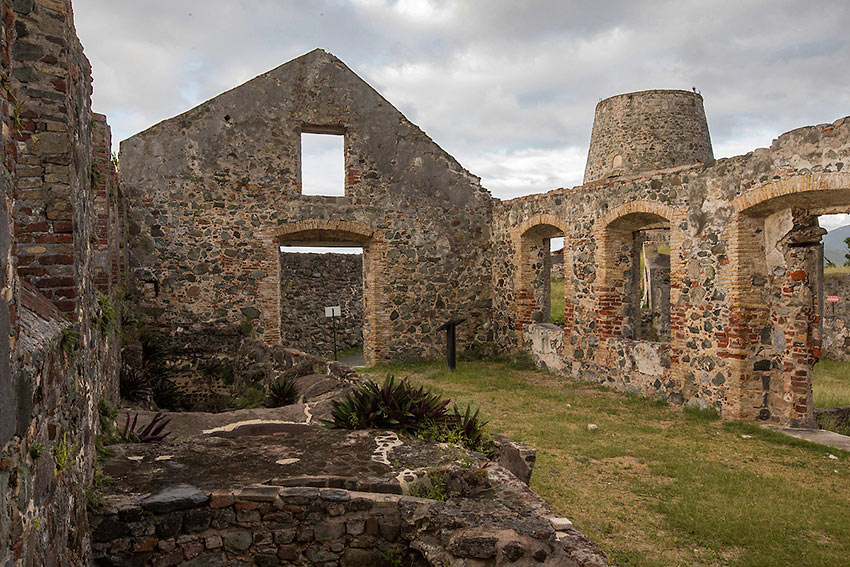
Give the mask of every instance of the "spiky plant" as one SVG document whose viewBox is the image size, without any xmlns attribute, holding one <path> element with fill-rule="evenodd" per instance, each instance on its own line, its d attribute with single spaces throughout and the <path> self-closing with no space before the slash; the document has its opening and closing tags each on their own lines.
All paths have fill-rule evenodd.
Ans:
<svg viewBox="0 0 850 567">
<path fill-rule="evenodd" d="M 291 377 L 281 376 L 270 384 L 268 393 L 265 404 L 269 407 L 280 407 L 294 404 L 298 399 L 300 394 L 296 386 L 296 379 Z"/>
<path fill-rule="evenodd" d="M 471 404 L 466 406 L 465 410 L 461 410 L 457 405 L 453 405 L 452 416 L 452 426 L 459 434 L 463 445 L 470 449 L 482 452 L 487 453 L 492 449 L 492 441 L 489 436 L 485 432 L 485 427 L 488 422 L 480 417 L 480 408 L 477 408 L 473 413 Z"/>
<path fill-rule="evenodd" d="M 127 414 L 124 428 L 122 432 L 122 437 L 125 441 L 142 443 L 151 442 L 161 442 L 172 432 L 167 432 L 163 433 L 164 428 L 170 423 L 170 419 L 164 417 L 163 412 L 158 412 L 147 425 L 137 429 L 138 414 L 135 414 L 131 422 L 129 413 Z"/>
<path fill-rule="evenodd" d="M 152 399 L 157 409 L 168 409 L 173 410 L 179 408 L 182 401 L 182 394 L 177 385 L 172 381 L 162 375 L 150 377 L 149 382 L 152 392 Z"/>
<path fill-rule="evenodd" d="M 322 420 L 327 427 L 348 429 L 377 428 L 397 429 L 412 433 L 428 426 L 431 422 L 443 420 L 447 412 L 446 408 L 450 400 L 442 400 L 439 395 L 428 391 L 424 387 L 414 388 L 407 379 L 396 381 L 393 375 L 388 375 L 381 386 L 370 379 L 340 400 L 333 402 L 331 420 Z"/>
<path fill-rule="evenodd" d="M 153 398 L 153 392 L 147 375 L 138 369 L 123 365 L 121 369 L 119 380 L 120 396 L 127 401 L 145 404 L 149 404 Z"/>
</svg>

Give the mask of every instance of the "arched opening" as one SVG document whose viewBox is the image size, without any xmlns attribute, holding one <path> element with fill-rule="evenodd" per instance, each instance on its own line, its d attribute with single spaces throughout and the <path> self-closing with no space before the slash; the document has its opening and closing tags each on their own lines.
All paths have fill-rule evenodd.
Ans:
<svg viewBox="0 0 850 567">
<path fill-rule="evenodd" d="M 378 290 L 381 274 L 381 242 L 376 240 L 370 228 L 354 223 L 310 221 L 290 225 L 276 236 L 279 260 L 280 344 L 332 359 L 335 343 L 337 353 L 343 355 L 342 362 L 352 366 L 374 363 L 380 346 L 377 334 Z M 339 315 L 332 308 L 327 314 L 325 309 L 339 306 Z"/>
<path fill-rule="evenodd" d="M 836 287 L 841 288 L 842 270 L 827 269 L 825 273 L 824 235 L 828 232 L 821 227 L 831 214 L 850 212 L 850 177 L 842 174 L 824 174 L 792 178 L 767 184 L 742 196 L 735 202 L 742 214 L 739 220 L 738 243 L 739 250 L 762 250 L 756 258 L 751 257 L 739 267 L 739 281 L 750 281 L 750 287 L 736 292 L 735 303 L 749 306 L 748 322 L 754 335 L 759 332 L 760 339 L 743 360 L 742 375 L 752 374 L 753 380 L 743 380 L 742 414 L 753 413 L 753 417 L 795 427 L 812 427 L 816 424 L 817 405 L 836 405 L 845 401 L 832 396 L 836 392 L 850 395 L 850 364 L 827 362 L 819 364 L 823 356 L 836 357 L 834 349 L 843 350 L 843 346 L 834 344 L 843 327 L 843 311 L 824 300 L 833 295 L 841 302 L 847 299 Z M 834 352 L 828 355 L 827 343 Z"/>
<path fill-rule="evenodd" d="M 529 323 L 554 323 L 563 326 L 566 299 L 565 284 L 563 275 L 568 268 L 568 255 L 562 244 L 565 233 L 561 222 L 547 214 L 546 218 L 534 218 L 520 226 L 518 241 L 518 255 L 517 294 L 519 332 L 522 325 Z M 561 249 L 560 272 L 556 271 L 553 278 L 553 251 L 556 247 Z M 556 290 L 555 309 L 553 312 L 553 283 Z M 553 248 L 553 240 L 557 241 Z"/>
<path fill-rule="evenodd" d="M 603 285 L 600 297 L 601 332 L 606 336 L 665 343 L 670 343 L 670 220 L 652 212 L 632 212 L 616 218 L 605 227 L 603 238 Z"/>
</svg>

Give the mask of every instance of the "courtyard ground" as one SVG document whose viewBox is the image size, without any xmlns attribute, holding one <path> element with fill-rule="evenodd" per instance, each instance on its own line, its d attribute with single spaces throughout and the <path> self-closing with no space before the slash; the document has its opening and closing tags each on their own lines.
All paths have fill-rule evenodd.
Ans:
<svg viewBox="0 0 850 567">
<path fill-rule="evenodd" d="M 813 369 L 813 387 L 814 407 L 819 408 L 831 408 L 850 405 L 850 362 L 846 362 L 823 359 L 816 364 Z"/>
<path fill-rule="evenodd" d="M 618 393 L 590 384 L 571 381 L 509 362 L 464 362 L 451 374 L 440 362 L 364 369 L 362 374 L 379 380 L 389 372 L 431 386 L 458 401 L 474 401 L 490 420 L 490 430 L 533 445 L 539 451 L 531 486 L 548 501 L 556 513 L 571 518 L 577 527 L 608 553 L 612 564 L 648 566 L 828 566 L 845 565 L 850 549 L 850 455 L 748 424 L 726 423 L 709 413 L 669 406 L 665 402 Z M 597 431 L 589 431 L 588 424 L 598 425 Z"/>
</svg>

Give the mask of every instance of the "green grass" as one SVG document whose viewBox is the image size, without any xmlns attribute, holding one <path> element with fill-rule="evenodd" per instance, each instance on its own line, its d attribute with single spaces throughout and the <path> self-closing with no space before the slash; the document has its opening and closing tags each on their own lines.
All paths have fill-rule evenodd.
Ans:
<svg viewBox="0 0 850 567">
<path fill-rule="evenodd" d="M 551 278 L 550 283 L 550 322 L 561 325 L 565 323 L 565 314 L 564 279 Z"/>
<path fill-rule="evenodd" d="M 850 273 L 850 266 L 839 266 L 836 265 L 832 266 L 828 266 L 824 267 L 824 275 L 828 276 L 833 275 L 847 274 Z"/>
<path fill-rule="evenodd" d="M 813 369 L 813 388 L 814 406 L 818 408 L 830 408 L 850 405 L 850 362 L 843 362 L 824 359 L 816 364 Z"/>
<path fill-rule="evenodd" d="M 556 515 L 568 517 L 609 554 L 612 564 L 648 566 L 831 566 L 845 564 L 850 548 L 850 455 L 747 424 L 725 423 L 712 414 L 669 406 L 664 402 L 610 391 L 591 384 L 571 382 L 537 370 L 520 370 L 503 363 L 473 362 L 460 364 L 456 373 L 443 370 L 441 362 L 365 369 L 364 374 L 380 377 L 389 372 L 432 386 L 451 398 L 480 405 L 494 431 L 531 444 L 539 451 L 531 486 L 551 504 Z M 588 431 L 588 423 L 598 424 L 598 431 Z M 838 461 L 827 459 L 830 453 L 840 456 Z"/>
</svg>

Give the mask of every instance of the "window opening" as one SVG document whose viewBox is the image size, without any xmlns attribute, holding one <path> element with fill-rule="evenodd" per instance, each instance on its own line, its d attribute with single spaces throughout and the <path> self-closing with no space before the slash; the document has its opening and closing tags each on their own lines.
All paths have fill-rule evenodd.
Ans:
<svg viewBox="0 0 850 567">
<path fill-rule="evenodd" d="M 301 173 L 302 195 L 339 196 L 345 196 L 345 175 L 344 138 L 343 134 L 313 133 L 303 132 L 301 136 Z"/>
</svg>

